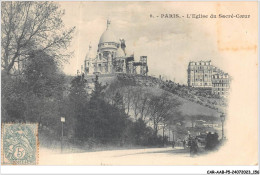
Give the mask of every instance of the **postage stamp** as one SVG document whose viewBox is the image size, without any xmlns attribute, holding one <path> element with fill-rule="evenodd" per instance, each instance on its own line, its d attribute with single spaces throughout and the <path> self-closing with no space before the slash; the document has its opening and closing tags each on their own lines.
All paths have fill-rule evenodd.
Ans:
<svg viewBox="0 0 260 175">
<path fill-rule="evenodd" d="M 2 126 L 2 135 L 1 141 L 2 139 L 1 148 L 2 159 L 1 164 L 4 165 L 34 165 L 38 164 L 38 151 L 39 153 L 38 144 L 38 124 L 34 123 L 3 123 Z"/>
</svg>

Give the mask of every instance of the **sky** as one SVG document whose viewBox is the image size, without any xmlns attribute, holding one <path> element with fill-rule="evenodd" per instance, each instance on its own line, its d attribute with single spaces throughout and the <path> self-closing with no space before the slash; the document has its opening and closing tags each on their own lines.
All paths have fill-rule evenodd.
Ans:
<svg viewBox="0 0 260 175">
<path fill-rule="evenodd" d="M 166 78 L 181 84 L 187 84 L 187 69 L 189 61 L 212 60 L 212 64 L 225 71 L 230 65 L 222 63 L 224 59 L 228 59 L 218 48 L 218 31 L 216 27 L 217 19 L 187 19 L 186 14 L 209 14 L 216 13 L 216 3 L 210 2 L 198 2 L 194 3 L 190 2 L 60 2 L 60 8 L 65 9 L 65 13 L 63 20 L 66 27 L 77 27 L 70 47 L 74 54 L 69 62 L 64 65 L 63 69 L 66 74 L 75 75 L 82 65 L 90 43 L 95 52 L 101 35 L 106 29 L 106 21 L 108 18 L 112 21 L 110 27 L 117 38 L 124 38 L 126 42 L 126 48 L 127 54 L 134 53 L 136 61 L 141 56 L 148 56 L 149 75 L 156 76 L 162 75 Z M 150 18 L 150 14 L 155 16 L 163 14 L 179 14 L 186 18 Z"/>
</svg>

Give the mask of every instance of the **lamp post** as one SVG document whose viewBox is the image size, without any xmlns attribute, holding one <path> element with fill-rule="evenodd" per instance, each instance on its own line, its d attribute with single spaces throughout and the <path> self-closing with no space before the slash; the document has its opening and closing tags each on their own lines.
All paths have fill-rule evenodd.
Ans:
<svg viewBox="0 0 260 175">
<path fill-rule="evenodd" d="M 172 136 L 174 142 L 175 140 L 175 132 L 173 128 L 172 132 Z"/>
<path fill-rule="evenodd" d="M 170 128 L 170 124 L 169 126 L 169 130 L 168 128 L 169 135 L 168 136 L 169 138 L 168 139 L 169 144 L 171 140 L 170 136 L 171 137 L 170 133 L 171 129 Z"/>
<path fill-rule="evenodd" d="M 61 130 L 61 154 L 63 150 L 63 142 L 62 144 L 63 140 L 63 123 L 65 123 L 65 117 L 61 117 L 61 127 L 62 125 Z"/>
<path fill-rule="evenodd" d="M 224 138 L 224 126 L 225 116 L 223 112 L 220 116 L 222 124 L 222 141 Z"/>
</svg>

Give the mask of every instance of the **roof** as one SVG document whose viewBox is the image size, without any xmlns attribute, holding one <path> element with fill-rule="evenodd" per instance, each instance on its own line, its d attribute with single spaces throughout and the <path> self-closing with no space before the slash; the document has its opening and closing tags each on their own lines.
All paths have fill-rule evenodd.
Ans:
<svg viewBox="0 0 260 175">
<path fill-rule="evenodd" d="M 95 54 L 94 50 L 92 50 L 91 44 L 89 47 L 89 50 L 87 54 L 86 55 L 85 60 L 88 60 L 96 58 L 96 52 Z"/>
<path fill-rule="evenodd" d="M 122 48 L 120 47 L 119 47 L 116 53 L 116 57 L 125 57 L 125 54 Z"/>
</svg>

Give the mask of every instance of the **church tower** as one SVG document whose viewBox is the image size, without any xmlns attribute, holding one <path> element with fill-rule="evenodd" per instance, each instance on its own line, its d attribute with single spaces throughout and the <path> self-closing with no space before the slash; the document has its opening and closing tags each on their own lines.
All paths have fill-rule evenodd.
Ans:
<svg viewBox="0 0 260 175">
<path fill-rule="evenodd" d="M 93 64 L 93 60 L 96 58 L 96 54 L 93 52 L 92 48 L 91 43 L 90 43 L 88 52 L 85 58 L 84 65 L 84 72 L 86 75 L 91 74 L 93 74 L 94 70 Z"/>
</svg>

